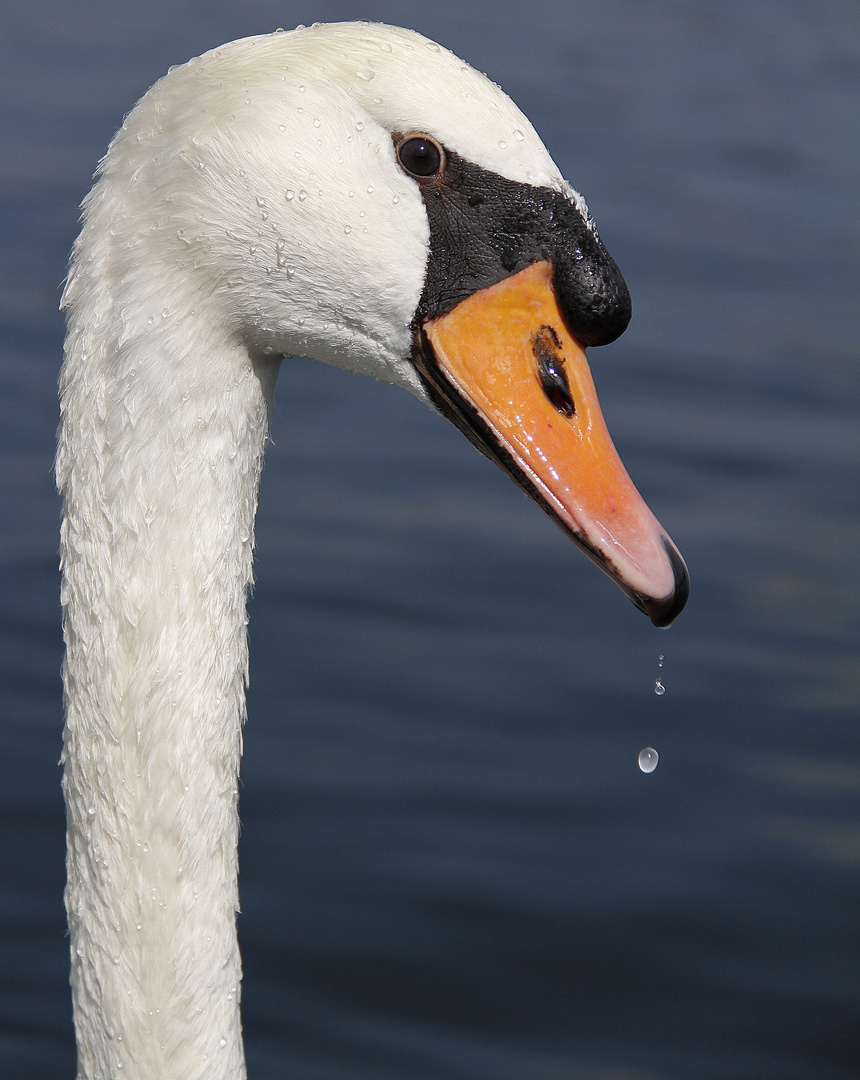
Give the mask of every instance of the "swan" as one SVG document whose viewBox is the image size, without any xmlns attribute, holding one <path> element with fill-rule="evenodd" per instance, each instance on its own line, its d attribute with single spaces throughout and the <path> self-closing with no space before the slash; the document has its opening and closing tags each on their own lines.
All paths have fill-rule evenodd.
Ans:
<svg viewBox="0 0 860 1080">
<path fill-rule="evenodd" d="M 298 354 L 398 384 L 455 423 L 474 444 L 513 477 L 658 626 L 671 623 L 686 601 L 689 580 L 682 559 L 627 477 L 601 418 L 583 349 L 616 339 L 631 317 L 628 289 L 601 242 L 583 198 L 564 180 L 529 121 L 498 87 L 440 46 L 409 30 L 346 22 L 238 40 L 169 71 L 130 112 L 107 150 L 84 206 L 62 302 L 67 321 L 56 473 L 63 504 L 61 540 L 65 723 L 63 751 L 72 993 L 80 1080 L 235 1080 L 246 1075 L 240 1024 L 240 958 L 237 943 L 237 790 L 247 674 L 246 596 L 251 578 L 256 500 L 276 376 L 283 359 Z"/>
</svg>

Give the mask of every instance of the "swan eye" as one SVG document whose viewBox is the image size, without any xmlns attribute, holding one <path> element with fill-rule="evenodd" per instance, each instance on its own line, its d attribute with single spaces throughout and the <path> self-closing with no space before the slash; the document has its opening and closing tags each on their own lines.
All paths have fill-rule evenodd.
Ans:
<svg viewBox="0 0 860 1080">
<path fill-rule="evenodd" d="M 427 136 L 420 135 L 406 137 L 397 145 L 397 157 L 402 167 L 410 174 L 420 179 L 428 179 L 440 174 L 444 165 L 444 151 L 434 140 Z"/>
</svg>

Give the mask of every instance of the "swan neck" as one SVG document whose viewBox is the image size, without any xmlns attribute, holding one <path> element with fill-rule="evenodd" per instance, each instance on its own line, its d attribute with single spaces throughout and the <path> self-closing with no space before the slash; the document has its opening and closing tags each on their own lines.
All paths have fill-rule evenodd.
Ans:
<svg viewBox="0 0 860 1080">
<path fill-rule="evenodd" d="M 238 813 L 237 788 L 248 667 L 246 597 L 252 574 L 254 516 L 276 366 L 252 363 L 245 348 L 214 331 L 214 323 L 178 306 L 148 316 L 146 304 L 130 316 L 97 260 L 84 260 L 80 244 L 65 301 L 69 327 L 63 371 L 57 477 L 63 501 L 62 548 L 66 718 L 63 759 L 68 841 L 66 902 L 70 927 L 73 997 L 79 1053 L 79 1080 L 244 1077 L 239 1012 L 241 966 L 236 938 Z"/>
</svg>

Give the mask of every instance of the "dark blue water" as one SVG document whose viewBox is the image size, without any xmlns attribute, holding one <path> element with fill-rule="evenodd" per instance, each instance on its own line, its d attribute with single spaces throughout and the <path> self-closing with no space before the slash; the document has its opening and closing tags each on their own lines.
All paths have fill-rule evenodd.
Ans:
<svg viewBox="0 0 860 1080">
<path fill-rule="evenodd" d="M 629 471 L 689 561 L 694 589 L 688 610 L 670 632 L 658 632 L 458 433 L 402 392 L 299 360 L 284 366 L 259 515 L 256 595 L 251 605 L 252 675 L 242 793 L 242 934 L 247 1055 L 254 1080 L 847 1080 L 860 1076 L 860 313 L 856 294 L 860 259 L 860 13 L 853 2 L 614 0 L 584 2 L 147 2 L 33 0 L 4 9 L 0 37 L 0 611 L 0 1076 L 48 1079 L 74 1076 L 64 923 L 56 506 L 50 474 L 62 332 L 58 291 L 90 173 L 126 109 L 170 65 L 230 38 L 310 21 L 364 16 L 412 25 L 448 45 L 503 84 L 532 118 L 564 171 L 585 195 L 634 295 L 635 321 L 622 340 L 592 357 L 604 409 Z M 646 744 L 661 752 L 657 772 L 644 777 L 635 759 Z M 652 693 L 661 652 L 666 696 Z"/>
</svg>

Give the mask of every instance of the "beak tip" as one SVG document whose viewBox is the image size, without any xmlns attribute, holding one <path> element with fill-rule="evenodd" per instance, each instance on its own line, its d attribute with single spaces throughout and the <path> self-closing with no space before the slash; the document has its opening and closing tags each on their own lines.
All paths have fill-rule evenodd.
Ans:
<svg viewBox="0 0 860 1080">
<path fill-rule="evenodd" d="M 665 597 L 658 599 L 639 595 L 634 601 L 643 612 L 648 615 L 655 627 L 668 629 L 686 605 L 690 592 L 690 576 L 684 561 L 674 544 L 664 534 L 662 544 L 673 571 L 675 583 L 672 591 Z"/>
</svg>

